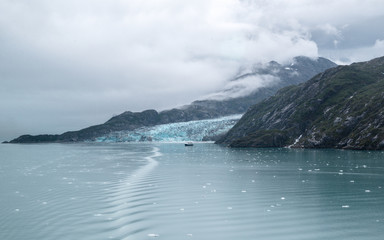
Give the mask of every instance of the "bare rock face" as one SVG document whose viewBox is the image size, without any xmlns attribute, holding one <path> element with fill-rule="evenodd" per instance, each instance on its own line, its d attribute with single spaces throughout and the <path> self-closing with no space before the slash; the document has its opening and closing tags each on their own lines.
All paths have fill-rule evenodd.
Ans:
<svg viewBox="0 0 384 240">
<path fill-rule="evenodd" d="M 341 66 L 330 69 L 306 82 L 297 86 L 292 86 L 279 90 L 276 95 L 267 99 L 260 103 L 253 106 L 226 135 L 216 142 L 235 147 L 282 147 L 286 146 L 304 148 L 335 148 L 380 150 L 384 149 L 384 56 L 367 62 L 355 63 L 348 66 Z"/>
</svg>

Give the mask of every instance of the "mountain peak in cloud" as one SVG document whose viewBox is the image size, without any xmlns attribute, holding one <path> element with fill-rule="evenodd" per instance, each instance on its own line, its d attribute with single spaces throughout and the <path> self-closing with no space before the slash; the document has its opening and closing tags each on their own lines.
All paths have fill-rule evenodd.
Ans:
<svg viewBox="0 0 384 240">
<path fill-rule="evenodd" d="M 292 59 L 281 64 L 275 61 L 271 61 L 267 63 L 260 63 L 254 64 L 250 67 L 241 69 L 237 75 L 226 83 L 222 89 L 214 93 L 208 95 L 203 98 L 210 100 L 221 100 L 240 97 L 249 95 L 263 88 L 274 88 L 283 85 L 298 84 L 308 79 L 320 70 L 322 71 L 335 65 L 334 63 L 327 59 L 319 57 L 320 58 L 312 58 L 303 56 L 293 57 Z M 281 83 L 282 79 L 284 82 Z"/>
</svg>

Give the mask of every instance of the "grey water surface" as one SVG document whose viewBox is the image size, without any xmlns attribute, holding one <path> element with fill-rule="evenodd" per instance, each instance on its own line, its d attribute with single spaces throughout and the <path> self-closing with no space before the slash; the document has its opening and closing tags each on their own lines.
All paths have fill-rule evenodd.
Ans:
<svg viewBox="0 0 384 240">
<path fill-rule="evenodd" d="M 208 143 L 198 143 L 191 147 L 186 147 L 181 143 L 85 143 L 81 144 L 62 144 L 0 145 L 0 240 L 39 239 L 71 240 L 76 239 L 88 240 L 115 239 L 163 239 L 167 240 L 194 239 L 204 240 L 213 239 L 229 240 L 248 239 L 307 239 L 384 239 L 384 152 L 327 150 L 275 149 L 231 149 Z"/>
</svg>

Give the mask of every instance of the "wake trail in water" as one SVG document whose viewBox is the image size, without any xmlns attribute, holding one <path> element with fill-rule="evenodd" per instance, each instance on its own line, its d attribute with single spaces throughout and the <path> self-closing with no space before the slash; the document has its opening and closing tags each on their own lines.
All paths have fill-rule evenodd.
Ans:
<svg viewBox="0 0 384 240">
<path fill-rule="evenodd" d="M 119 181 L 114 187 L 110 188 L 109 198 L 107 198 L 108 206 L 102 215 L 109 221 L 108 238 L 111 239 L 132 239 L 131 237 L 135 235 L 145 236 L 143 232 L 148 231 L 149 227 L 144 221 L 150 216 L 150 208 L 154 203 L 154 190 L 156 181 L 155 180 L 152 173 L 159 164 L 156 158 L 162 156 L 159 148 L 154 147 L 150 156 L 144 157 L 146 164 L 138 169 L 125 179 Z"/>
</svg>

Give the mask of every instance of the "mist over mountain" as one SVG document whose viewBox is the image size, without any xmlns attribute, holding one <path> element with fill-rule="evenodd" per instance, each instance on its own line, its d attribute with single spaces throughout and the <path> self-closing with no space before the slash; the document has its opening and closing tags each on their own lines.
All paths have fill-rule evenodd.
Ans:
<svg viewBox="0 0 384 240">
<path fill-rule="evenodd" d="M 295 58 L 290 62 L 283 65 L 273 61 L 266 64 L 256 64 L 251 70 L 242 73 L 225 85 L 223 89 L 206 97 L 208 99 L 195 101 L 190 105 L 186 106 L 185 109 L 192 108 L 197 106 L 211 109 L 211 111 L 217 111 L 223 115 L 243 113 L 251 106 L 270 96 L 274 95 L 280 88 L 295 84 L 299 84 L 308 80 L 315 75 L 337 65 L 330 60 L 320 57 L 316 59 L 300 56 Z"/>
<path fill-rule="evenodd" d="M 273 96 L 253 106 L 226 135 L 216 142 L 226 144 L 232 147 L 280 147 L 321 148 L 366 149 L 378 150 L 384 148 L 384 56 L 367 62 L 354 63 L 348 66 L 340 66 L 327 70 L 304 83 L 287 87 L 280 90 Z"/>
<path fill-rule="evenodd" d="M 57 135 L 36 135 L 38 136 L 24 135 L 9 142 L 14 143 L 45 142 L 68 142 L 77 141 L 94 140 L 99 137 L 118 131 L 131 131 L 141 127 L 172 123 L 211 119 L 236 114 L 241 114 L 247 111 L 249 107 L 276 93 L 277 90 L 283 87 L 304 82 L 319 73 L 337 65 L 330 60 L 323 58 L 314 59 L 306 57 L 295 57 L 290 63 L 282 64 L 273 61 L 266 64 L 259 64 L 255 65 L 250 69 L 242 72 L 226 84 L 223 89 L 206 97 L 205 99 L 192 102 L 191 104 L 178 108 L 158 112 L 154 110 L 148 110 L 141 112 L 132 112 L 128 111 L 113 117 L 103 124 L 93 126 L 77 131 L 72 131 Z"/>
</svg>

